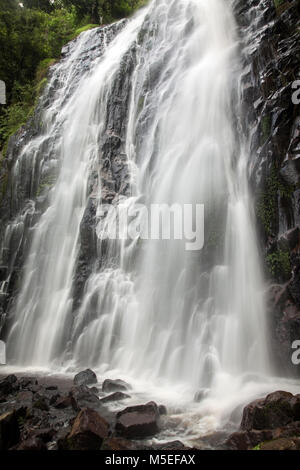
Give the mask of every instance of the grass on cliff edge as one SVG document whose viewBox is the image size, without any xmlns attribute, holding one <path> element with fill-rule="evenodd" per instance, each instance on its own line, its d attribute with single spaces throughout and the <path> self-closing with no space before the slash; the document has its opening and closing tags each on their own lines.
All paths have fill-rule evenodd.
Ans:
<svg viewBox="0 0 300 470">
<path fill-rule="evenodd" d="M 75 31 L 69 38 L 70 41 L 73 40 L 77 37 L 83 32 L 99 27 L 99 25 L 95 24 L 88 24 L 86 25 L 75 30 Z"/>
</svg>

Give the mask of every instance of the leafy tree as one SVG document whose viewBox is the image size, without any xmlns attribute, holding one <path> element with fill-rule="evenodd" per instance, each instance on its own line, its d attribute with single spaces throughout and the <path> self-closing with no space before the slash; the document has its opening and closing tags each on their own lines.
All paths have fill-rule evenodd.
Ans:
<svg viewBox="0 0 300 470">
<path fill-rule="evenodd" d="M 16 0 L 0 0 L 0 11 L 4 12 L 7 11 L 11 10 L 15 10 L 18 8 L 18 4 Z"/>
<path fill-rule="evenodd" d="M 68 8 L 73 7 L 75 8 L 77 19 L 80 24 L 85 18 L 86 18 L 89 23 L 100 24 L 100 0 L 63 0 L 64 6 Z"/>
<path fill-rule="evenodd" d="M 46 80 L 47 67 L 53 63 L 54 59 L 59 58 L 62 46 L 81 31 L 90 27 L 90 23 L 99 25 L 101 21 L 108 22 L 129 15 L 146 0 L 21 0 L 24 7 L 20 7 L 20 0 L 0 0 L 0 80 L 5 81 L 7 93 L 7 107 L 0 105 L 0 150 L 10 134 L 14 132 L 26 119 L 31 111 L 35 101 L 35 96 L 40 88 L 40 82 Z"/>
<path fill-rule="evenodd" d="M 27 120 L 24 117 L 34 104 L 34 98 L 37 82 L 37 72 L 39 64 L 45 60 L 51 63 L 51 59 L 59 57 L 62 46 L 66 43 L 76 30 L 75 16 L 72 12 L 61 9 L 57 9 L 50 14 L 40 9 L 21 8 L 17 0 L 0 0 L 0 79 L 6 83 L 7 99 L 8 106 L 0 106 L 0 149 L 9 133 L 15 131 L 18 119 L 20 124 Z M 28 93 L 29 87 L 32 92 Z"/>
<path fill-rule="evenodd" d="M 25 8 L 32 9 L 37 9 L 45 12 L 50 13 L 55 9 L 55 2 L 54 2 L 50 0 L 22 0 L 22 3 Z"/>
<path fill-rule="evenodd" d="M 102 18 L 103 22 L 108 22 L 128 16 L 140 6 L 147 2 L 144 0 L 61 0 L 61 1 L 65 7 L 69 8 L 73 6 L 75 9 L 77 18 L 79 22 L 86 18 L 90 22 L 99 24 Z"/>
</svg>

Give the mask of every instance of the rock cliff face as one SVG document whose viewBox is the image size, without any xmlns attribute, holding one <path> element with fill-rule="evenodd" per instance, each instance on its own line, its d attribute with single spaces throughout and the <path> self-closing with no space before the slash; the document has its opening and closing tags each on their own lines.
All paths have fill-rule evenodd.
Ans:
<svg viewBox="0 0 300 470">
<path fill-rule="evenodd" d="M 300 339 L 300 216 L 300 191 L 299 187 L 300 165 L 300 119 L 299 94 L 296 89 L 300 84 L 296 79 L 300 78 L 299 55 L 300 51 L 299 32 L 300 1 L 249 0 L 236 3 L 236 16 L 239 25 L 244 34 L 244 51 L 245 71 L 243 79 L 244 114 L 244 127 L 250 138 L 252 159 L 251 164 L 252 185 L 256 201 L 256 210 L 258 229 L 266 275 L 271 284 L 268 294 L 270 327 L 272 331 L 273 352 L 283 370 L 289 369 L 291 373 L 299 374 L 299 368 L 291 362 L 292 342 Z"/>
<path fill-rule="evenodd" d="M 249 138 L 252 156 L 250 172 L 252 185 L 256 200 L 256 209 L 258 229 L 266 275 L 270 282 L 269 297 L 269 316 L 272 333 L 274 354 L 283 371 L 289 370 L 293 374 L 299 374 L 299 368 L 291 363 L 291 345 L 294 340 L 300 340 L 300 188 L 299 184 L 300 166 L 300 118 L 299 107 L 300 95 L 293 86 L 300 77 L 299 57 L 300 53 L 299 30 L 300 0 L 237 0 L 234 5 L 241 38 L 244 69 L 242 88 L 244 103 L 243 127 Z M 31 229 L 46 207 L 50 189 L 56 177 L 55 168 L 55 142 L 45 140 L 43 145 L 36 154 L 26 154 L 26 146 L 31 139 L 43 135 L 42 109 L 47 107 L 60 87 L 58 82 L 41 99 L 33 119 L 11 139 L 1 173 L 0 204 L 0 287 L 0 335 L 5 338 L 5 319 L 18 290 L 18 282 L 31 236 Z M 90 179 L 90 198 L 81 225 L 81 242 L 74 286 L 75 309 L 79 304 L 84 284 L 97 260 L 97 252 L 94 226 L 96 208 L 93 197 L 93 190 L 97 191 L 99 173 L 102 179 L 102 191 L 105 202 L 109 202 L 117 195 L 126 195 L 128 191 L 128 171 L 126 159 L 122 160 L 123 151 L 124 125 L 130 92 L 131 77 L 135 64 L 135 52 L 134 47 L 124 59 L 120 74 L 112 85 L 109 99 L 113 106 L 107 106 L 107 138 L 101 149 L 101 168 L 95 170 Z M 90 59 L 101 54 L 103 37 L 97 29 L 90 49 L 80 58 L 80 68 L 88 70 Z M 72 42 L 63 52 L 63 58 L 72 52 Z M 113 26 L 109 34 L 112 38 L 119 27 Z M 74 85 L 80 76 L 75 74 Z M 22 153 L 27 158 L 19 158 Z M 48 156 L 44 159 L 43 150 Z"/>
</svg>

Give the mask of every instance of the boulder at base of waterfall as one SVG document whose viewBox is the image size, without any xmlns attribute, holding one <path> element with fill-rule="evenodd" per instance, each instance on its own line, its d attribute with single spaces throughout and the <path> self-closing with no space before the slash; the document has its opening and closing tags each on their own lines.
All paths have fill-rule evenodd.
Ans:
<svg viewBox="0 0 300 470">
<path fill-rule="evenodd" d="M 10 375 L 0 381 L 0 393 L 3 395 L 8 395 L 19 389 L 18 380 L 16 376 L 14 375 Z"/>
<path fill-rule="evenodd" d="M 75 385 L 89 385 L 97 383 L 97 377 L 95 373 L 90 369 L 86 369 L 86 370 L 80 372 L 76 375 L 75 376 L 73 381 Z"/>
<path fill-rule="evenodd" d="M 24 441 L 13 449 L 14 450 L 27 451 L 44 451 L 48 450 L 46 445 L 41 439 L 36 437 L 32 437 Z"/>
<path fill-rule="evenodd" d="M 39 385 L 38 384 L 38 380 L 34 377 L 23 377 L 19 379 L 19 387 L 21 391 L 23 389 L 30 390 L 30 387 Z"/>
<path fill-rule="evenodd" d="M 166 406 L 164 405 L 159 405 L 158 408 L 159 415 L 167 415 L 168 412 Z"/>
<path fill-rule="evenodd" d="M 256 429 L 254 430 L 273 429 L 286 425 L 294 421 L 300 421 L 300 395 L 293 395 L 290 393 L 283 391 L 278 391 L 268 395 L 265 399 L 257 400 L 245 407 L 241 425 L 241 429 L 246 431 Z"/>
<path fill-rule="evenodd" d="M 101 403 L 106 403 L 110 402 L 121 401 L 130 398 L 130 395 L 126 394 L 122 392 L 115 392 L 101 399 L 100 400 Z"/>
<path fill-rule="evenodd" d="M 39 396 L 35 402 L 34 400 L 33 407 L 35 409 L 48 412 L 49 410 L 49 405 L 48 405 L 46 397 L 40 396 Z"/>
<path fill-rule="evenodd" d="M 87 408 L 98 408 L 98 407 L 100 403 L 99 397 L 89 388 L 87 386 L 81 385 L 82 386 L 77 386 L 73 387 L 69 393 L 70 396 L 74 398 L 74 405 L 77 404 L 77 409 L 89 407 Z"/>
<path fill-rule="evenodd" d="M 68 395 L 70 396 L 61 397 L 59 396 L 55 402 L 54 405 L 55 408 L 60 409 L 65 409 L 71 407 L 75 410 L 78 411 L 78 406 L 76 402 L 76 401 L 72 395 Z"/>
<path fill-rule="evenodd" d="M 120 451 L 137 450 L 136 445 L 132 442 L 125 439 L 119 438 L 110 438 L 104 440 L 101 450 L 106 451 Z"/>
<path fill-rule="evenodd" d="M 255 448 L 260 449 L 263 443 L 270 443 L 274 441 L 274 445 L 280 447 L 289 446 L 294 447 L 295 442 L 281 441 L 283 439 L 292 439 L 300 437 L 300 394 L 296 395 L 283 391 L 278 391 L 268 395 L 266 398 L 257 400 L 252 402 L 244 408 L 241 426 L 241 430 L 232 434 L 227 440 L 225 444 L 227 448 L 239 450 L 247 450 Z"/>
<path fill-rule="evenodd" d="M 159 428 L 158 424 L 159 414 L 157 405 L 153 402 L 147 403 L 149 404 L 129 407 L 117 413 L 116 428 L 117 433 L 123 437 L 130 439 L 140 439 L 153 436 L 159 432 Z"/>
<path fill-rule="evenodd" d="M 272 430 L 266 430 L 258 431 L 255 430 L 251 431 L 238 431 L 230 435 L 228 439 L 226 440 L 225 445 L 228 448 L 232 450 L 250 450 L 252 449 L 261 443 L 265 441 L 270 441 L 274 438 L 274 434 Z"/>
<path fill-rule="evenodd" d="M 279 439 L 276 439 L 270 442 L 266 442 L 261 444 L 258 448 L 260 450 L 265 450 L 263 451 L 270 450 L 275 451 L 294 450 L 300 450 L 300 438 L 283 438 Z"/>
<path fill-rule="evenodd" d="M 9 411 L 0 416 L 0 450 L 7 450 L 18 443 L 20 436 L 20 432 L 18 422 L 18 414 L 14 411 Z"/>
<path fill-rule="evenodd" d="M 28 390 L 26 390 L 18 393 L 16 398 L 18 405 L 21 405 L 25 407 L 29 407 L 32 405 L 33 399 L 34 396 L 32 392 Z"/>
<path fill-rule="evenodd" d="M 124 381 L 119 379 L 115 380 L 107 379 L 103 382 L 102 389 L 103 390 L 101 391 L 106 392 L 127 391 L 128 390 L 131 388 L 129 384 L 128 384 Z"/>
<path fill-rule="evenodd" d="M 63 448 L 67 450 L 100 450 L 104 439 L 108 437 L 109 429 L 109 424 L 95 411 L 86 407 L 78 414 L 75 420 L 71 431 L 64 440 Z"/>
</svg>

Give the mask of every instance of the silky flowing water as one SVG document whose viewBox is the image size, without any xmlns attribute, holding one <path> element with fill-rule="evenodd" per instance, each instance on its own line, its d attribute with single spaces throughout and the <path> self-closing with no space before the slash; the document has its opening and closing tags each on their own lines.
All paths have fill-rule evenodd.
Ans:
<svg viewBox="0 0 300 470">
<path fill-rule="evenodd" d="M 238 34 L 231 2 L 223 0 L 155 0 L 128 22 L 120 23 L 118 32 L 108 41 L 109 27 L 83 33 L 54 70 L 45 95 L 59 82 L 43 117 L 47 131 L 29 143 L 19 157 L 14 170 L 17 179 L 19 166 L 36 154 L 45 152 L 45 139 L 54 141 L 50 163 L 57 168 L 57 179 L 51 190 L 49 205 L 35 225 L 19 296 L 11 314 L 8 344 L 10 364 L 15 368 L 70 373 L 88 366 L 95 369 L 100 377 L 122 377 L 134 386 L 133 402 L 142 402 L 148 398 L 160 400 L 169 407 L 170 430 L 162 434 L 162 438 L 172 435 L 189 440 L 221 428 L 237 408 L 263 393 L 287 386 L 287 381 L 275 380 L 268 348 L 269 339 L 264 296 L 265 287 L 260 265 L 251 192 L 248 186 L 250 153 L 247 140 L 241 130 L 241 82 L 242 70 Z M 113 113 L 118 99 L 112 99 L 115 81 L 120 75 L 128 84 L 128 103 L 126 115 L 121 116 L 123 130 L 121 156 L 127 169 L 126 190 L 115 195 L 114 204 L 134 210 L 138 204 L 203 204 L 205 211 L 205 241 L 203 250 L 187 251 L 183 240 L 105 240 L 106 222 L 100 212 L 106 188 L 101 169 L 102 143 L 115 132 L 109 118 Z M 87 206 L 92 201 L 96 208 L 96 231 L 98 260 L 87 280 L 79 307 L 73 309 L 74 279 L 80 248 L 80 225 Z M 101 33 L 103 38 L 101 54 L 92 58 L 81 71 L 80 58 Z M 203 398 L 198 404 L 192 401 L 198 391 Z M 91 190 L 91 174 L 98 175 Z M 132 66 L 125 68 L 129 56 Z"/>
</svg>

